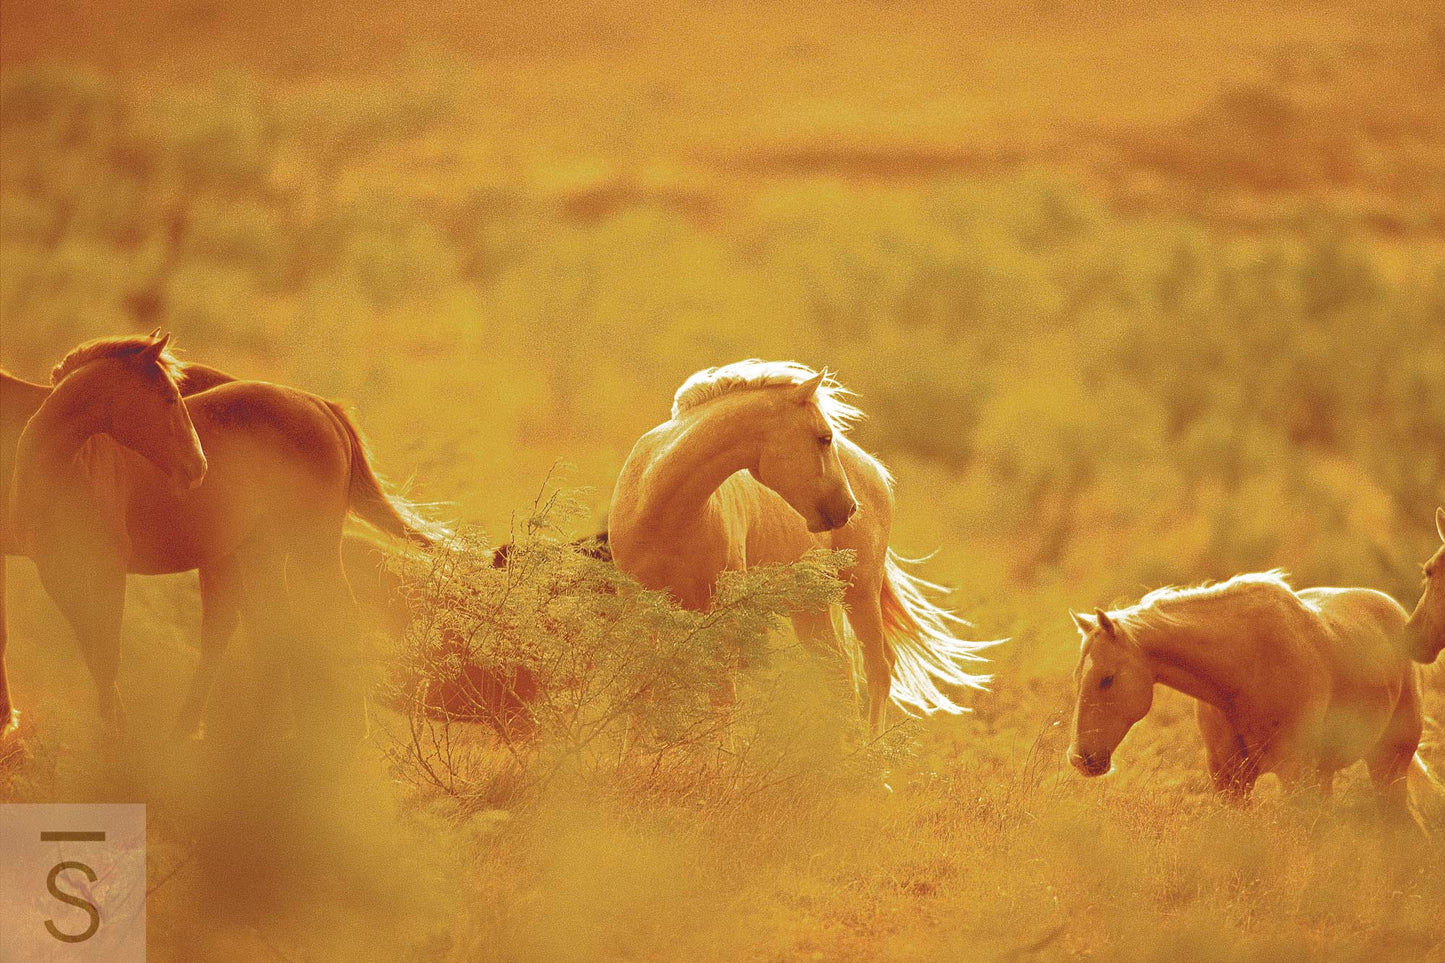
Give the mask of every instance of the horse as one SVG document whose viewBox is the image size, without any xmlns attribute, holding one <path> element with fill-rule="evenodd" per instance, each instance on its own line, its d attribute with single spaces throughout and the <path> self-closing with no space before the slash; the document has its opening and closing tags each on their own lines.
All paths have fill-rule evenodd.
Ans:
<svg viewBox="0 0 1445 963">
<path fill-rule="evenodd" d="M 1436 661 L 1445 646 L 1445 544 L 1422 567 L 1424 582 L 1422 594 L 1405 627 L 1404 635 L 1407 654 L 1416 662 L 1430 664 Z M 1445 508 L 1437 508 L 1435 519 L 1437 531 L 1443 543 L 1445 543 Z"/>
<path fill-rule="evenodd" d="M 12 533 L 4 506 L 9 490 L 20 433 L 53 389 L 49 386 L 28 382 L 0 369 L 0 742 L 18 727 L 18 711 L 13 708 L 5 671 L 5 655 L 7 639 L 4 577 L 6 556 L 22 554 L 17 537 Z M 351 592 L 370 624 L 376 625 L 392 640 L 402 639 L 412 619 L 411 603 L 399 577 L 387 564 L 396 552 L 394 541 L 349 525 L 342 544 L 343 565 Z M 215 678 L 230 632 L 220 632 L 220 627 L 240 624 L 233 596 L 219 589 L 214 580 L 201 581 L 202 626 L 213 625 L 215 630 L 203 633 L 203 640 L 211 643 L 202 650 L 202 687 L 210 688 L 203 680 Z M 178 388 L 183 398 L 241 379 L 214 366 L 170 358 Z M 200 712 L 194 699 L 178 720 L 172 738 L 180 739 L 197 732 Z"/>
<path fill-rule="evenodd" d="M 20 434 L 29 420 L 50 395 L 51 387 L 25 381 L 0 368 L 0 741 L 5 738 L 18 727 L 18 714 L 13 706 L 5 670 L 5 655 L 8 638 L 5 599 L 5 576 L 6 556 L 21 553 L 18 538 L 12 531 L 4 504 L 9 492 Z M 178 371 L 177 384 L 183 397 L 235 379 L 224 372 L 205 365 L 177 362 Z"/>
<path fill-rule="evenodd" d="M 1273 771 L 1289 790 L 1329 794 L 1336 771 L 1364 759 L 1385 809 L 1402 810 L 1407 802 L 1407 780 L 1413 774 L 1431 780 L 1417 752 L 1422 732 L 1421 672 L 1403 655 L 1397 642 L 1406 622 L 1405 610 L 1387 594 L 1364 588 L 1291 588 L 1280 571 L 1242 575 L 1196 588 L 1162 588 L 1149 593 L 1131 607 L 1085 615 L 1071 613 L 1083 640 L 1075 674 L 1078 695 L 1068 760 L 1087 777 L 1109 772 L 1113 753 L 1132 726 L 1149 713 L 1156 682 L 1195 697 L 1213 790 L 1229 802 L 1244 803 L 1261 774 Z"/>
<path fill-rule="evenodd" d="M 696 372 L 676 391 L 671 418 L 641 436 L 622 465 L 609 510 L 609 544 L 616 566 L 648 588 L 668 591 L 686 609 L 707 610 L 721 572 L 796 561 L 814 548 L 853 550 L 855 562 L 843 573 L 848 663 L 854 686 L 858 686 L 860 661 L 869 699 L 868 721 L 873 733 L 882 732 L 889 699 L 909 715 L 964 711 L 959 690 L 984 688 L 990 677 L 967 671 L 994 642 L 966 641 L 955 634 L 966 623 L 931 600 L 938 587 L 906 571 L 905 561 L 888 547 L 893 505 L 891 474 L 845 435 L 862 413 L 845 399 L 850 394 L 830 375 L 794 362 L 772 362 L 753 359 Z M 830 611 L 798 611 L 791 618 L 800 641 L 813 652 L 842 654 Z"/>
<path fill-rule="evenodd" d="M 36 563 L 44 587 L 75 630 L 100 695 L 101 715 L 111 732 L 122 732 L 124 715 L 116 684 L 125 575 L 198 571 L 206 606 L 202 629 L 202 655 L 176 729 L 190 731 L 199 720 L 226 642 L 244 615 L 267 683 L 276 685 L 290 666 L 294 693 L 305 695 L 301 675 L 320 680 L 329 672 L 322 644 L 341 639 L 353 606 L 341 564 L 341 536 L 348 511 L 386 534 L 429 545 L 437 529 L 380 486 L 355 423 L 340 405 L 295 389 L 261 382 L 227 381 L 182 400 L 179 384 L 186 371 L 167 349 L 169 336 L 104 338 L 75 348 L 52 372 L 53 388 L 20 433 L 11 492 L 11 534 Z"/>
</svg>

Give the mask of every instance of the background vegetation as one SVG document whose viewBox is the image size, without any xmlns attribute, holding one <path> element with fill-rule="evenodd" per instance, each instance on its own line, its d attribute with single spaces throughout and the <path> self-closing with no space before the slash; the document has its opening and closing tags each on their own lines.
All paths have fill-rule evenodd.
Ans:
<svg viewBox="0 0 1445 963">
<path fill-rule="evenodd" d="M 353 400 L 385 470 L 496 541 L 527 532 L 535 497 L 560 459 L 593 516 L 564 526 L 579 534 L 600 525 L 612 478 L 635 437 L 665 417 L 672 389 L 696 368 L 755 355 L 831 366 L 871 415 L 856 435 L 899 475 L 895 547 L 919 555 L 985 637 L 1012 636 L 971 716 L 906 727 L 871 747 L 849 721 L 820 731 L 799 720 L 840 717 L 780 630 L 765 636 L 739 710 L 748 763 L 689 755 L 659 776 L 595 760 L 543 781 L 504 776 L 496 736 L 468 729 L 482 787 L 460 799 L 395 764 L 409 726 L 393 700 L 396 653 L 374 646 L 375 728 L 360 758 L 343 762 L 344 800 L 281 757 L 235 766 L 254 682 L 239 644 L 227 667 L 212 747 L 116 768 L 97 757 L 89 683 L 65 628 L 23 562 L 11 565 L 12 676 L 27 728 L 0 771 L 3 799 L 150 799 L 152 951 L 160 958 L 900 958 L 1440 958 L 1445 949 L 1440 855 L 1376 837 L 1359 777 L 1327 816 L 1303 816 L 1265 792 L 1255 812 L 1226 812 L 1209 799 L 1189 700 L 1166 694 L 1120 751 L 1114 776 L 1085 784 L 1061 762 L 1076 644 L 1067 609 L 1133 598 L 1147 588 L 1281 565 L 1302 584 L 1373 585 L 1412 605 L 1445 489 L 1445 40 L 1432 3 L 1225 4 L 882 3 L 462 6 L 97 2 L 69 8 L 0 0 L 0 364 L 36 381 L 81 338 L 164 325 L 191 358 Z M 122 686 L 142 726 L 170 721 L 198 638 L 194 578 L 133 580 Z M 523 632 L 534 646 L 595 632 L 608 575 L 542 541 L 525 591 L 582 599 L 555 632 Z M 1427 708 L 1445 710 L 1445 683 L 1430 671 Z M 696 722 L 711 717 L 697 701 L 668 709 Z M 1436 724 L 1423 755 L 1445 771 Z M 577 722 L 558 704 L 548 734 Z"/>
</svg>

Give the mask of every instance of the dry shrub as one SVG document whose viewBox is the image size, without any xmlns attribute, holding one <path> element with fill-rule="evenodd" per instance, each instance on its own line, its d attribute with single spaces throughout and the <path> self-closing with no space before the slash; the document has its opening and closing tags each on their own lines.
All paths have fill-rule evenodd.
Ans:
<svg viewBox="0 0 1445 963">
<path fill-rule="evenodd" d="M 633 798 L 659 794 L 674 800 L 703 793 L 714 799 L 777 787 L 861 754 L 845 745 L 857 728 L 851 689 L 843 683 L 844 666 L 820 664 L 772 632 L 790 612 L 837 604 L 843 588 L 836 573 L 851 560 L 847 552 L 814 552 L 795 564 L 723 574 L 711 612 L 683 610 L 664 592 L 651 591 L 564 538 L 559 520 L 571 514 L 564 497 L 540 503 L 512 544 L 505 567 L 493 567 L 491 549 L 477 532 L 463 532 L 441 550 L 398 562 L 413 597 L 414 617 L 394 679 L 391 702 L 406 718 L 391 755 L 394 769 L 416 787 L 453 798 L 466 809 L 516 804 L 563 777 L 602 783 Z M 742 683 L 733 695 L 729 679 Z"/>
</svg>

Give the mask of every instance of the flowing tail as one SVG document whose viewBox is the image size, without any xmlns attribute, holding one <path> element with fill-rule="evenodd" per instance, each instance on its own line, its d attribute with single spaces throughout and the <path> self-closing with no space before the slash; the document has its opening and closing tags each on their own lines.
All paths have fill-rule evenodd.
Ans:
<svg viewBox="0 0 1445 963">
<path fill-rule="evenodd" d="M 892 670 L 891 699 L 909 715 L 925 715 L 937 712 L 959 713 L 969 710 L 957 701 L 962 689 L 984 690 L 992 675 L 966 672 L 970 665 L 988 660 L 980 653 L 1004 640 L 971 641 L 956 637 L 955 633 L 971 625 L 935 603 L 929 598 L 947 590 L 907 572 L 902 565 L 911 562 L 888 550 L 881 599 L 885 635 L 896 656 Z"/>
<path fill-rule="evenodd" d="M 339 403 L 327 401 L 328 406 L 346 432 L 350 442 L 351 456 L 349 507 L 353 514 L 386 534 L 424 546 L 432 546 L 450 534 L 444 526 L 424 518 L 413 504 L 398 496 L 387 492 L 372 467 L 367 446 L 353 418 Z"/>
<path fill-rule="evenodd" d="M 1414 756 L 1407 778 L 1411 812 L 1414 818 L 1427 835 L 1435 838 L 1445 831 L 1445 784 L 1435 777 L 1418 754 Z"/>
</svg>

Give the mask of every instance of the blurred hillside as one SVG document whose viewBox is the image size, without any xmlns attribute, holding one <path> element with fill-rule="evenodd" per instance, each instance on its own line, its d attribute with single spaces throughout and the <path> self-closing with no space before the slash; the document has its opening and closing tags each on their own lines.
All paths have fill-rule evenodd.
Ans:
<svg viewBox="0 0 1445 963">
<path fill-rule="evenodd" d="M 666 417 L 673 389 L 694 369 L 754 355 L 830 366 L 870 415 L 857 436 L 899 475 L 895 546 L 919 556 L 986 636 L 1013 635 L 975 716 L 926 729 L 905 808 L 839 795 L 851 827 L 911 839 L 906 857 L 833 851 L 828 865 L 768 862 L 804 845 L 746 824 L 709 825 L 763 880 L 747 890 L 717 842 L 634 822 L 600 855 L 652 900 L 701 864 L 698 903 L 742 888 L 730 919 L 753 921 L 780 891 L 784 908 L 756 944 L 719 923 L 719 936 L 769 955 L 875 956 L 955 947 L 923 910 L 934 886 L 951 909 L 998 894 L 930 863 L 934 829 L 1014 886 L 1005 926 L 1060 913 L 1071 926 L 1050 952 L 1168 953 L 1110 915 L 1102 937 L 1088 930 L 1086 834 L 1107 802 L 1102 845 L 1121 851 L 1142 819 L 1156 847 L 1101 882 L 1126 907 L 1141 901 L 1191 940 L 1250 901 L 1229 880 L 1272 865 L 1265 889 L 1285 935 L 1262 943 L 1251 916 L 1218 949 L 1380 953 L 1394 947 L 1387 871 L 1346 886 L 1349 834 L 1274 866 L 1266 853 L 1299 840 L 1207 810 L 1191 710 L 1170 696 L 1121 750 L 1121 781 L 1037 800 L 1012 779 L 1069 700 L 1076 641 L 1066 610 L 1137 597 L 1146 588 L 1281 566 L 1300 584 L 1373 585 L 1412 605 L 1445 485 L 1445 17 L 1440 3 L 964 3 L 782 3 L 394 5 L 0 0 L 0 364 L 34 381 L 82 338 L 164 326 L 187 357 L 353 400 L 386 474 L 502 540 L 560 459 L 599 516 L 632 440 Z M 560 900 L 535 905 L 489 876 L 480 891 L 502 908 L 476 926 L 517 934 L 534 915 L 603 914 L 564 862 L 529 868 L 524 849 L 553 824 L 543 820 L 476 860 Z M 24 563 L 15 563 L 14 684 L 54 711 L 86 684 L 70 650 L 38 643 L 64 631 Z M 195 611 L 190 581 L 136 582 L 127 656 L 167 703 Z M 1190 890 L 1178 870 L 1223 825 L 1260 845 Z M 1008 858 L 1037 806 L 1064 868 L 1035 877 Z M 798 816 L 813 840 L 833 833 L 832 809 Z M 890 926 L 912 935 L 902 950 L 872 942 Z M 92 784 L 62 762 L 49 787 Z M 1194 837 L 1167 829 L 1182 800 Z M 1444 706 L 1439 671 L 1429 676 L 1431 712 Z M 1428 944 L 1427 913 L 1408 922 Z M 1037 935 L 987 944 L 1000 953 Z M 637 937 L 664 957 L 665 938 Z"/>
</svg>

